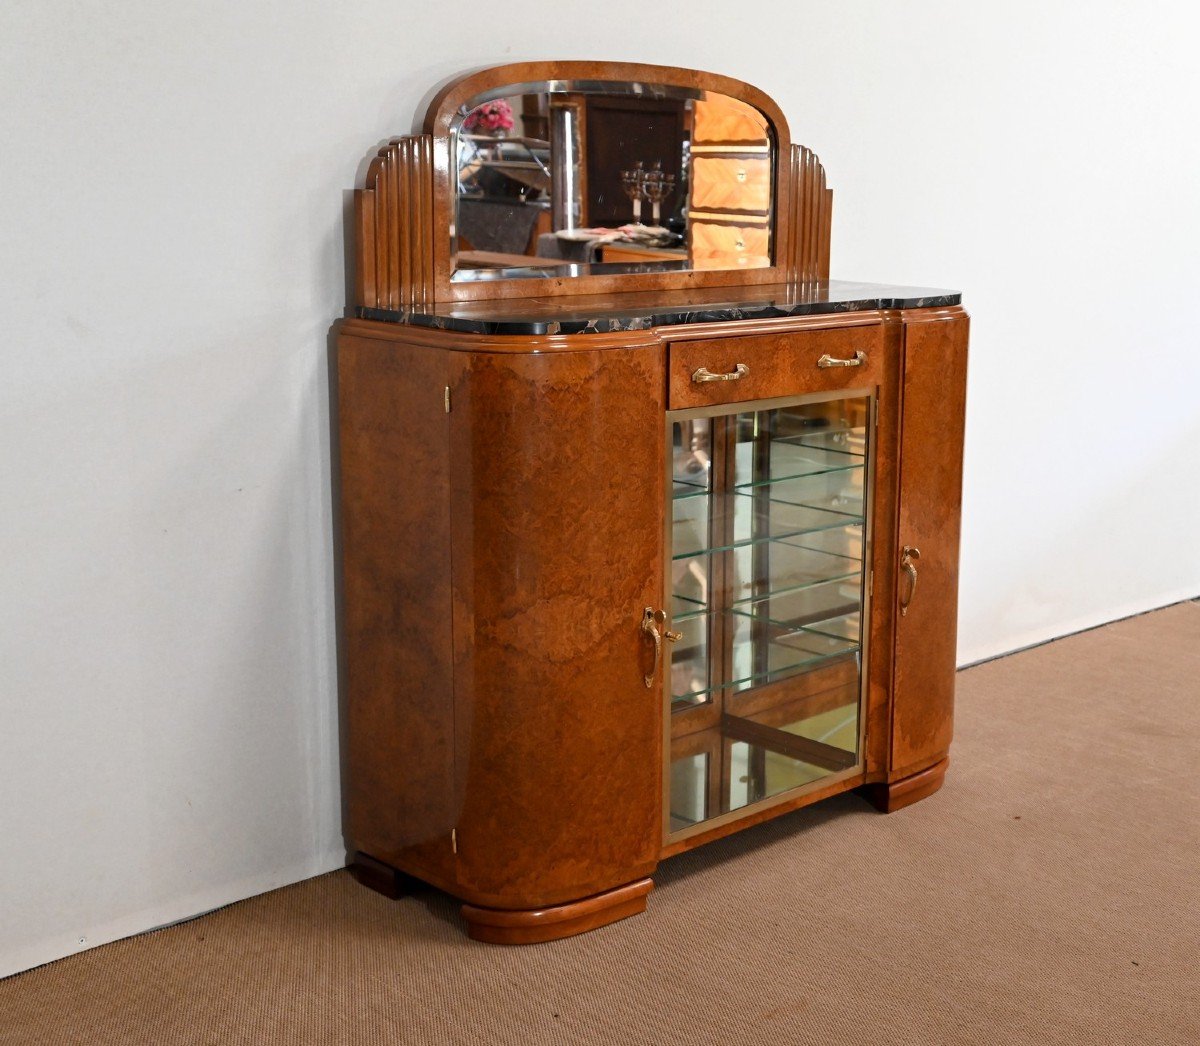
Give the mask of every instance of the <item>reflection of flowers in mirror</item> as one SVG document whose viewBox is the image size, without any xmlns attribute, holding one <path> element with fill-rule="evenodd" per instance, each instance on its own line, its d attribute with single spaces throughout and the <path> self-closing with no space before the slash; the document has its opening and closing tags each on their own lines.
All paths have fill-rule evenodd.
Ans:
<svg viewBox="0 0 1200 1046">
<path fill-rule="evenodd" d="M 462 126 L 465 131 L 477 133 L 493 133 L 512 129 L 514 125 L 513 112 L 508 102 L 502 99 L 498 99 L 475 108 L 465 119 Z"/>
</svg>

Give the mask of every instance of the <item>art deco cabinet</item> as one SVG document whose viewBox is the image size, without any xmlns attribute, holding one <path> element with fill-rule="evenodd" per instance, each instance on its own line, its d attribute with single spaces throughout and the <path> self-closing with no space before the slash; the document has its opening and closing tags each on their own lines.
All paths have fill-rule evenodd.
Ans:
<svg viewBox="0 0 1200 1046">
<path fill-rule="evenodd" d="M 371 161 L 356 197 L 356 303 L 337 329 L 346 839 L 361 879 L 388 891 L 409 875 L 460 898 L 470 935 L 495 942 L 538 942 L 581 932 L 643 910 L 657 864 L 680 852 L 851 788 L 887 812 L 936 792 L 948 765 L 954 688 L 959 507 L 968 321 L 958 294 L 829 281 L 831 195 L 816 156 L 791 141 L 785 118 L 763 93 L 727 77 L 649 66 L 546 62 L 489 69 L 454 81 L 433 100 L 422 132 L 388 142 Z"/>
</svg>

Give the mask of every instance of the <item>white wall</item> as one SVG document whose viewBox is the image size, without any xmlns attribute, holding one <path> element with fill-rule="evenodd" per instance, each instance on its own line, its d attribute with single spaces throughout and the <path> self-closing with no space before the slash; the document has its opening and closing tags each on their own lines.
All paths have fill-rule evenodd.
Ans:
<svg viewBox="0 0 1200 1046">
<path fill-rule="evenodd" d="M 1200 592 L 1199 342 L 1193 314 L 1200 276 L 1197 120 L 1191 5 L 1059 4 L 756 2 L 648 6 L 640 1 L 439 5 L 353 0 L 341 4 L 223 0 L 198 5 L 10 0 L 0 8 L 0 492 L 0 975 L 338 866 L 342 858 L 338 821 L 326 360 L 328 326 L 344 305 L 342 206 L 361 160 L 380 138 L 409 130 L 418 102 L 434 82 L 465 67 L 530 58 L 610 58 L 709 68 L 754 82 L 780 101 L 797 138 L 819 150 L 835 188 L 834 275 L 964 288 L 973 319 L 960 657 L 965 662 Z"/>
</svg>

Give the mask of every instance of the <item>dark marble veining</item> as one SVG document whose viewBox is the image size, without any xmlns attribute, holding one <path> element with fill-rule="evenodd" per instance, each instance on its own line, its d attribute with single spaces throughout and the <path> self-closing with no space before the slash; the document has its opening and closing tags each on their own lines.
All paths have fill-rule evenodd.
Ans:
<svg viewBox="0 0 1200 1046">
<path fill-rule="evenodd" d="M 823 281 L 815 284 L 701 289 L 673 292 L 644 292 L 563 298 L 529 298 L 481 302 L 436 304 L 422 310 L 405 311 L 357 307 L 354 313 L 361 318 L 467 333 L 499 335 L 582 334 L 640 330 L 684 324 L 904 308 L 940 307 L 961 304 L 961 292 L 841 281 Z"/>
</svg>

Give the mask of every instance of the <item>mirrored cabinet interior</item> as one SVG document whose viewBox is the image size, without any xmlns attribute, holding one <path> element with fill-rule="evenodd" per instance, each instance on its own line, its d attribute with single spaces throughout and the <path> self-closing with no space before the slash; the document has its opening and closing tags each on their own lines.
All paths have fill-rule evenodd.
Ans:
<svg viewBox="0 0 1200 1046">
<path fill-rule="evenodd" d="M 709 73 L 617 63 L 544 62 L 491 68 L 452 80 L 436 93 L 419 132 L 389 140 L 370 159 L 355 195 L 354 299 L 337 329 L 344 831 L 352 868 L 363 883 L 397 897 L 418 880 L 459 898 L 468 934 L 495 943 L 531 943 L 575 935 L 644 911 L 658 864 L 681 852 L 850 790 L 886 813 L 935 794 L 946 776 L 952 732 L 962 451 L 968 322 L 959 293 L 829 279 L 833 195 L 816 154 L 796 141 L 772 99 L 745 83 Z"/>
<path fill-rule="evenodd" d="M 860 396 L 808 397 L 749 409 L 695 410 L 670 414 L 671 506 L 671 623 L 678 634 L 670 658 L 668 838 L 683 837 L 700 826 L 792 789 L 860 771 L 866 572 L 870 543 L 868 501 L 872 460 L 873 394 L 865 389 Z"/>
</svg>

